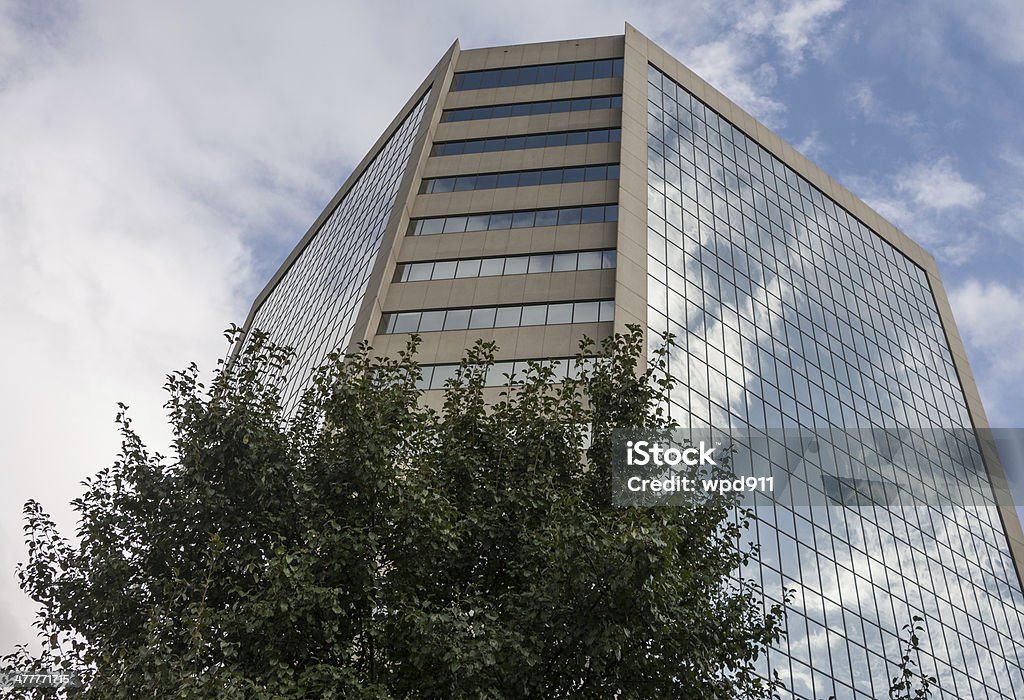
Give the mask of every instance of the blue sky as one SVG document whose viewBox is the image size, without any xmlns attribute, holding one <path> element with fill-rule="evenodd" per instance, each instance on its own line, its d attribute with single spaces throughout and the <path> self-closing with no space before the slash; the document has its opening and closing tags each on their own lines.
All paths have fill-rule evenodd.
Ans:
<svg viewBox="0 0 1024 700">
<path fill-rule="evenodd" d="M 1024 130 L 1024 4 L 1016 0 L 861 2 L 834 0 L 659 2 L 517 2 L 500 8 L 488 3 L 234 3 L 61 2 L 0 0 L 0 315 L 4 328 L 0 456 L 0 649 L 25 638 L 32 611 L 15 588 L 12 566 L 22 555 L 20 505 L 30 496 L 44 501 L 68 532 L 73 524 L 65 504 L 79 493 L 79 481 L 110 462 L 118 446 L 112 420 L 117 400 L 131 404 L 136 424 L 154 446 L 167 442 L 161 389 L 164 373 L 195 360 L 209 368 L 225 349 L 219 331 L 244 318 L 252 298 L 453 39 L 468 47 L 621 33 L 627 19 L 772 128 L 936 255 L 993 425 L 1024 427 Z"/>
</svg>

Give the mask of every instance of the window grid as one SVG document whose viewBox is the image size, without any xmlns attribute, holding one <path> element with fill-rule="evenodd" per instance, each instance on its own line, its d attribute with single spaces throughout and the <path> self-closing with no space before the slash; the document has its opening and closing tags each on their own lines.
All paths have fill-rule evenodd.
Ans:
<svg viewBox="0 0 1024 700">
<path fill-rule="evenodd" d="M 485 213 L 415 219 L 410 221 L 408 235 L 418 236 L 493 230 L 500 230 L 609 222 L 617 221 L 618 209 L 617 204 L 604 204 L 578 207 L 520 210 L 505 212 Z"/>
<path fill-rule="evenodd" d="M 557 168 L 534 169 L 430 178 L 426 178 L 421 182 L 420 194 L 443 193 L 546 185 L 615 180 L 619 178 L 619 164 L 598 164 L 592 165 Z"/>
<path fill-rule="evenodd" d="M 403 263 L 396 266 L 394 281 L 401 282 L 468 278 L 603 269 L 614 269 L 616 265 L 616 251 L 612 249 L 479 258 L 458 259 Z"/>
<path fill-rule="evenodd" d="M 613 109 L 622 110 L 622 95 L 612 95 L 610 96 L 596 96 L 567 99 L 524 102 L 451 109 L 443 110 L 441 122 L 455 122 L 526 116 L 532 116 L 571 112 L 593 111 Z"/>
<path fill-rule="evenodd" d="M 621 141 L 621 128 L 613 128 L 552 132 L 514 136 L 437 142 L 432 146 L 431 156 L 443 156 L 555 147 L 560 147 Z"/>
<path fill-rule="evenodd" d="M 452 91 L 459 91 L 585 80 L 619 77 L 623 76 L 623 58 L 615 58 L 502 68 L 461 72 L 455 74 L 452 86 Z"/>
<path fill-rule="evenodd" d="M 282 392 L 283 405 L 293 406 L 308 383 L 309 374 L 324 362 L 329 353 L 348 344 L 358 312 L 422 119 L 429 92 L 416 105 L 320 227 L 256 312 L 252 326 L 268 333 L 274 342 L 294 348 L 295 356 Z"/>
<path fill-rule="evenodd" d="M 680 345 L 669 356 L 669 370 L 679 382 L 669 398 L 672 414 L 690 428 L 725 427 L 765 434 L 776 428 L 815 429 L 869 427 L 878 430 L 971 426 L 969 416 L 925 273 L 834 202 L 688 92 L 651 65 L 648 103 L 649 329 L 651 338 L 673 331 Z M 950 471 L 968 502 L 990 504 L 982 508 L 957 505 L 863 509 L 835 504 L 813 510 L 778 497 L 754 499 L 758 518 L 748 540 L 761 546 L 760 563 L 740 573 L 759 581 L 769 599 L 778 601 L 783 587 L 799 589 L 787 619 L 789 637 L 768 657 L 796 698 L 885 696 L 898 649 L 896 637 L 912 613 L 926 618 L 924 671 L 939 678 L 937 697 L 1017 697 L 1024 685 L 1021 667 L 1024 602 L 976 442 L 960 437 L 932 438 L 934 431 L 916 432 L 918 464 L 888 464 L 885 468 Z M 792 489 L 817 489 L 783 451 L 772 468 L 788 477 Z M 845 452 L 854 463 L 859 445 L 839 442 L 821 448 Z"/>
<path fill-rule="evenodd" d="M 492 329 L 496 328 L 601 322 L 613 320 L 614 307 L 613 300 L 558 302 L 524 305 L 473 307 L 386 313 L 382 315 L 378 333 L 384 334 L 428 332 L 435 331 Z"/>
</svg>

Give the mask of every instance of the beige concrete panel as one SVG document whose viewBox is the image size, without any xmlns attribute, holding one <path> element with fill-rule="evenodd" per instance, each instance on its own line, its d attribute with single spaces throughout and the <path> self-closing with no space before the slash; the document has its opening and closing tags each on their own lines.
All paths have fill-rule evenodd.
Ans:
<svg viewBox="0 0 1024 700">
<path fill-rule="evenodd" d="M 409 282 L 411 283 L 393 284 L 388 285 L 385 298 L 381 304 L 383 309 L 399 309 L 404 307 L 406 303 L 410 303 L 412 296 L 424 282 Z"/>
<path fill-rule="evenodd" d="M 605 180 L 586 183 L 583 185 L 582 196 L 583 201 L 590 201 L 599 200 L 605 202 L 617 202 L 618 198 L 619 180 Z"/>
<path fill-rule="evenodd" d="M 480 283 L 480 279 L 456 279 L 451 282 L 451 290 L 447 305 L 454 308 L 469 307 L 474 305 Z"/>
<path fill-rule="evenodd" d="M 478 331 L 454 331 L 436 332 L 430 334 L 438 336 L 438 343 L 437 358 L 452 358 L 452 361 L 459 361 L 464 357 L 467 348 L 472 345 L 478 335 Z"/>
<path fill-rule="evenodd" d="M 628 279 L 633 278 L 644 281 L 644 286 L 646 282 L 647 258 L 646 245 L 641 245 L 637 239 L 630 239 L 620 236 L 619 241 L 620 245 L 617 250 L 617 266 L 620 278 Z"/>
<path fill-rule="evenodd" d="M 615 248 L 618 238 L 615 228 L 616 223 L 608 223 L 604 224 L 600 224 L 581 226 L 579 230 L 578 247 L 582 249 Z"/>
<path fill-rule="evenodd" d="M 587 149 L 587 156 L 588 162 L 595 163 L 603 162 L 610 163 L 619 163 L 620 143 L 616 142 L 611 142 L 604 144 L 588 144 Z"/>
<path fill-rule="evenodd" d="M 371 345 L 374 355 L 383 356 L 394 356 L 399 352 L 405 350 L 410 338 L 410 334 L 376 334 L 371 337 Z M 438 334 L 421 334 L 421 342 L 416 357 L 417 361 L 423 364 L 436 362 L 439 339 Z"/>
<path fill-rule="evenodd" d="M 479 278 L 474 288 L 474 295 L 469 305 L 476 306 L 481 306 L 493 303 L 492 300 L 501 298 L 501 276 Z"/>
<path fill-rule="evenodd" d="M 581 185 L 554 185 L 537 187 L 523 188 L 525 190 L 533 190 L 535 194 L 535 206 L 539 208 L 549 208 L 558 207 L 564 204 L 579 204 L 582 200 L 582 194 Z M 568 191 L 571 187 L 577 195 L 577 198 L 570 197 Z M 594 200 L 590 203 L 605 203 L 605 200 Z"/>
<path fill-rule="evenodd" d="M 498 346 L 497 359 L 514 359 L 560 357 L 571 357 L 577 353 L 579 340 L 585 335 L 598 339 L 610 335 L 613 323 L 598 323 L 494 329 L 490 331 L 445 331 L 420 334 L 423 340 L 423 349 L 417 357 L 421 363 L 438 364 L 458 362 L 464 354 L 465 348 L 479 338 L 494 341 Z M 405 334 L 375 336 L 375 347 L 390 353 L 403 349 L 409 336 Z"/>
<path fill-rule="evenodd" d="M 612 335 L 614 331 L 614 322 L 599 322 L 601 323 L 578 324 L 571 325 L 570 349 L 566 353 L 570 355 L 578 352 L 580 343 L 585 337 L 597 342 L 595 348 L 599 348 L 601 340 Z"/>
<path fill-rule="evenodd" d="M 613 58 L 622 56 L 623 36 L 604 37 L 567 40 L 464 50 L 459 56 L 455 66 L 458 71 L 463 71 L 578 60 Z"/>
<path fill-rule="evenodd" d="M 456 122 L 445 122 L 439 124 L 433 141 L 446 141 L 504 136 L 581 129 L 613 128 L 619 125 L 620 111 L 615 109 L 524 116 Z"/>
<path fill-rule="evenodd" d="M 524 303 L 536 303 L 554 301 L 563 301 L 572 299 L 571 283 L 569 290 L 560 294 L 552 292 L 552 274 L 536 274 L 517 276 L 523 278 L 524 286 L 522 299 Z M 503 299 L 499 297 L 492 301 L 496 304 L 503 303 Z M 574 273 L 558 273 L 562 274 L 576 274 Z"/>
<path fill-rule="evenodd" d="M 523 152 L 522 160 L 525 168 L 530 169 L 538 169 L 546 167 L 553 167 L 559 165 L 563 162 L 559 153 L 547 153 L 548 149 L 534 149 Z"/>
<path fill-rule="evenodd" d="M 546 356 L 569 355 L 576 349 L 572 342 L 572 325 L 555 325 L 553 326 L 545 326 L 541 345 L 542 353 Z M 522 348 L 524 344 L 518 343 L 517 349 Z"/>
<path fill-rule="evenodd" d="M 580 227 L 572 226 L 574 227 L 563 227 L 556 230 L 553 239 L 539 240 L 534 240 L 534 245 L 533 252 L 548 252 L 554 250 L 567 250 L 582 249 L 586 247 L 581 241 L 581 234 Z"/>
<path fill-rule="evenodd" d="M 527 299 L 526 292 L 529 281 L 527 275 L 517 275 L 513 276 L 505 276 L 501 278 L 501 284 L 499 294 L 499 298 L 503 300 L 503 303 L 510 304 L 524 303 Z"/>
<path fill-rule="evenodd" d="M 439 244 L 442 236 L 407 236 L 402 236 L 397 261 L 402 262 L 427 260 L 440 259 Z"/>
<path fill-rule="evenodd" d="M 495 194 L 489 205 L 474 198 L 471 204 L 473 211 L 479 211 L 478 207 L 484 206 L 484 211 L 505 211 L 519 209 L 529 209 L 550 206 L 544 202 L 559 190 L 557 185 L 540 186 L 517 188 L 506 188 L 494 190 Z"/>
<path fill-rule="evenodd" d="M 620 149 L 619 236 L 617 247 L 618 265 L 616 269 L 614 332 L 625 333 L 627 324 L 638 324 L 646 334 L 647 256 L 647 74 L 649 61 L 658 62 L 662 51 L 626 24 L 624 74 L 629 77 L 624 83 L 622 125 L 622 141 Z"/>
<path fill-rule="evenodd" d="M 423 283 L 422 294 L 417 308 L 428 309 L 443 308 L 451 305 L 450 298 L 453 282 L 452 280 L 437 280 Z"/>
<path fill-rule="evenodd" d="M 646 289 L 642 295 L 631 287 L 617 282 L 615 294 L 615 332 L 625 332 L 625 323 L 637 323 L 646 329 L 647 307 Z"/>
<path fill-rule="evenodd" d="M 599 288 L 598 280 L 601 270 L 575 272 L 570 271 L 539 275 L 535 274 L 531 277 L 542 277 L 546 278 L 544 292 L 550 300 L 589 299 L 596 298 Z M 586 291 L 593 286 L 589 294 L 583 297 L 579 291 L 581 287 Z M 528 290 L 532 291 L 533 282 L 532 278 L 528 280 Z M 580 276 L 585 278 L 583 285 L 579 281 Z"/>
<path fill-rule="evenodd" d="M 624 49 L 624 36 L 620 34 L 594 38 L 597 48 L 597 53 L 593 58 L 605 58 L 622 56 Z"/>
<path fill-rule="evenodd" d="M 622 91 L 622 78 L 602 78 L 591 80 L 572 81 L 449 92 L 445 98 L 444 109 L 453 109 L 500 104 L 568 99 L 592 96 L 615 95 Z"/>
<path fill-rule="evenodd" d="M 559 147 L 544 149 L 540 148 L 454 156 L 439 156 L 429 158 L 424 169 L 423 177 L 440 177 L 479 173 L 494 173 L 530 169 L 546 159 L 557 160 L 559 165 L 568 167 L 618 162 L 619 152 L 618 142 Z M 443 194 L 422 195 L 422 196 L 437 197 Z M 528 166 L 527 158 L 531 159 Z"/>
<path fill-rule="evenodd" d="M 455 239 L 448 236 L 440 235 L 437 247 L 437 254 L 442 258 L 449 258 L 460 257 L 462 248 L 461 241 Z"/>
<path fill-rule="evenodd" d="M 496 340 L 503 349 L 510 350 L 516 357 L 528 352 L 545 354 L 546 349 L 543 342 L 546 326 L 533 326 L 514 329 L 496 329 Z M 499 334 L 498 330 L 505 331 Z"/>
<path fill-rule="evenodd" d="M 616 286 L 616 270 L 612 269 L 560 273 L 552 274 L 553 279 L 559 275 L 566 275 L 571 287 L 568 291 L 568 297 L 557 297 L 560 298 L 571 298 L 583 300 L 594 299 L 605 299 L 614 297 Z"/>
</svg>

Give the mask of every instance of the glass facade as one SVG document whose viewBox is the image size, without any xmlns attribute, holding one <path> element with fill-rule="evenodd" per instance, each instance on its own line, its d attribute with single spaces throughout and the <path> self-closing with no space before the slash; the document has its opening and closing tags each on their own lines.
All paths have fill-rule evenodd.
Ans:
<svg viewBox="0 0 1024 700">
<path fill-rule="evenodd" d="M 455 74 L 452 90 L 456 91 L 493 88 L 618 77 L 623 77 L 623 59 L 617 58 L 559 63 L 462 72 Z"/>
<path fill-rule="evenodd" d="M 715 112 L 652 66 L 648 86 L 649 334 L 655 340 L 663 332 L 673 332 L 680 346 L 670 354 L 669 369 L 679 381 L 670 398 L 670 409 L 683 426 L 729 428 L 771 437 L 772 429 L 869 428 L 893 433 L 970 426 L 970 418 L 925 272 Z M 959 486 L 990 507 L 964 507 L 954 502 L 918 507 L 797 506 L 783 497 L 755 501 L 758 520 L 750 538 L 761 546 L 761 564 L 742 574 L 761 580 L 767 598 L 780 601 L 783 587 L 797 591 L 787 622 L 788 638 L 769 657 L 788 687 L 787 698 L 885 698 L 900 655 L 897 635 L 913 614 L 925 617 L 923 671 L 939 678 L 935 698 L 1010 698 L 1024 696 L 1024 600 L 977 444 L 963 438 L 952 450 Z M 948 468 L 949 463 L 921 458 L 921 471 Z M 816 487 L 791 469 L 791 482 L 809 490 Z M 781 469 L 793 466 L 782 454 Z"/>
<path fill-rule="evenodd" d="M 617 142 L 621 141 L 621 130 L 617 128 L 554 132 L 516 136 L 460 140 L 435 143 L 431 152 L 431 156 L 442 156 L 541 148 L 547 148 L 600 143 Z"/>
<path fill-rule="evenodd" d="M 420 193 L 427 194 L 546 185 L 612 180 L 619 179 L 619 166 L 615 164 L 603 165 L 604 164 L 575 167 L 537 169 L 491 173 L 472 174 L 424 179 L 421 184 Z"/>
<path fill-rule="evenodd" d="M 374 264 L 422 119 L 429 93 L 423 96 L 398 127 L 356 182 L 323 223 L 256 312 L 252 326 L 269 333 L 274 341 L 294 348 L 297 355 L 281 397 L 286 405 L 295 401 L 305 384 L 311 371 L 323 363 L 328 353 L 348 343 Z"/>
<path fill-rule="evenodd" d="M 576 112 L 615 109 L 621 109 L 622 99 L 620 95 L 611 96 L 589 97 L 543 101 L 502 104 L 443 110 L 441 122 L 452 122 L 541 115 L 570 112 Z"/>
</svg>

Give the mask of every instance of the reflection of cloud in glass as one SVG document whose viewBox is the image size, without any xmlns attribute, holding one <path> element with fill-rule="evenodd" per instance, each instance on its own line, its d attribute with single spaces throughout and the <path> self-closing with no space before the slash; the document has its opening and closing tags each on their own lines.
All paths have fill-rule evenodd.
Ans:
<svg viewBox="0 0 1024 700">
<path fill-rule="evenodd" d="M 714 427 L 763 433 L 771 446 L 771 427 L 828 433 L 819 455 L 780 444 L 763 460 L 789 481 L 776 502 L 755 499 L 758 523 L 751 536 L 761 547 L 759 578 L 768 597 L 779 599 L 783 585 L 799 589 L 787 621 L 791 636 L 781 647 L 793 663 L 771 658 L 795 694 L 809 698 L 848 695 L 852 687 L 872 697 L 885 696 L 898 654 L 900 629 L 915 613 L 927 618 L 922 663 L 950 697 L 996 697 L 1016 692 L 1006 679 L 1020 679 L 1019 644 L 1009 631 L 1022 629 L 1024 601 L 994 507 L 991 490 L 976 444 L 964 433 L 939 436 L 936 430 L 971 425 L 926 275 L 911 262 L 736 129 L 652 68 L 649 95 L 649 331 L 675 333 L 682 347 L 670 355 L 669 369 L 681 381 L 670 397 L 671 414 L 690 428 Z M 841 465 L 857 478 L 897 486 L 901 508 L 847 507 L 836 503 L 805 508 L 811 488 L 825 494 L 820 478 L 810 477 L 812 464 Z M 827 431 L 857 427 L 868 432 L 838 436 Z"/>
</svg>

